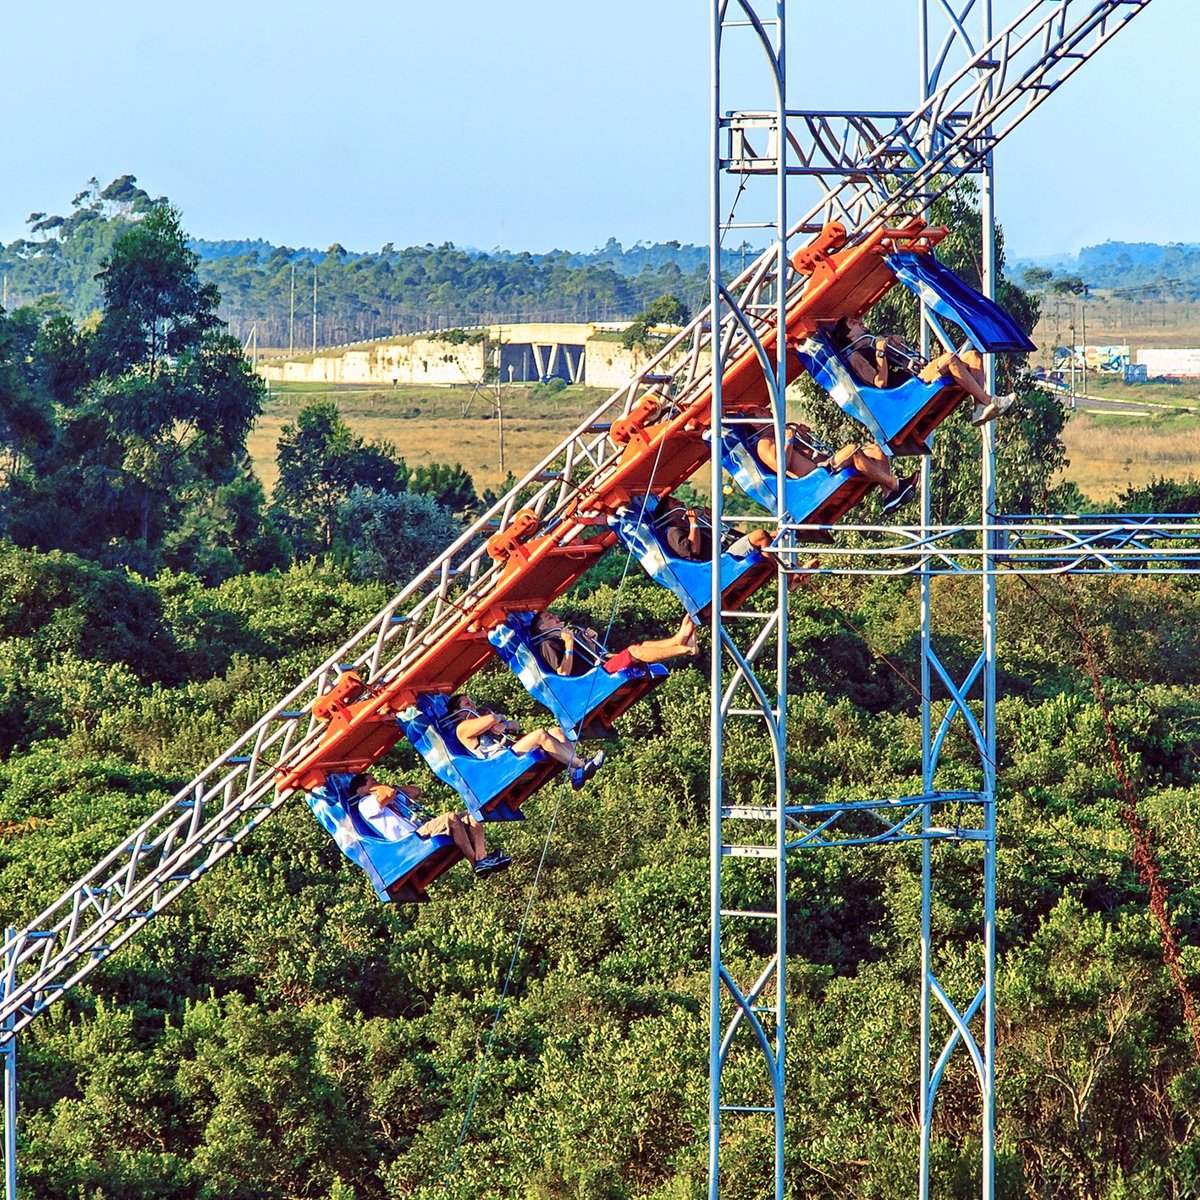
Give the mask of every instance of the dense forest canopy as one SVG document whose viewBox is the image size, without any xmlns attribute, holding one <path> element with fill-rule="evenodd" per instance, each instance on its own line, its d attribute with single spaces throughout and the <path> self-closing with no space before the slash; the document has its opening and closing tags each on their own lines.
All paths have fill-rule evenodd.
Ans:
<svg viewBox="0 0 1200 1200">
<path fill-rule="evenodd" d="M 43 1200 L 479 1200 L 699 1200 L 705 1193 L 708 930 L 706 674 L 685 665 L 624 717 L 609 761 L 584 792 L 548 788 L 494 838 L 516 860 L 508 874 L 478 882 L 461 866 L 439 880 L 430 906 L 384 906 L 297 800 L 21 1036 L 21 1164 L 25 1194 Z M 176 211 L 128 186 L 82 193 L 74 215 L 98 257 L 61 269 L 91 294 L 84 318 L 61 296 L 0 315 L 0 916 L 22 926 L 387 601 L 427 548 L 450 540 L 479 502 L 468 471 L 444 463 L 412 469 L 391 446 L 354 435 L 331 404 L 307 405 L 282 432 L 279 483 L 269 498 L 245 465 L 244 436 L 262 399 Z M 1200 975 L 1200 690 L 1194 681 L 1200 588 L 1193 580 L 1093 579 L 1075 587 L 1053 579 L 1000 587 L 1000 752 L 998 1166 L 1000 1196 L 1084 1200 L 1180 1200 L 1200 1194 L 1200 1074 L 1131 854 L 1105 719 L 1071 610 L 1088 631 L 1112 729 L 1162 872 L 1190 978 Z M 790 866 L 787 1184 L 793 1200 L 899 1200 L 915 1193 L 919 848 L 810 853 Z M 921 781 L 917 589 L 904 579 L 825 579 L 791 595 L 788 768 L 796 793 L 814 800 L 915 792 Z M 1001 507 L 1072 507 L 1079 499 L 1055 484 L 1065 414 L 1053 399 L 1028 391 L 997 430 Z M 627 642 L 674 628 L 678 605 L 612 553 L 560 607 Z M 948 985 L 976 978 L 978 853 L 965 846 L 943 849 L 933 934 Z M 936 1195 L 977 1196 L 977 1096 L 961 1060 L 950 1067 L 938 1101 L 933 1156 Z M 968 519 L 978 498 L 978 437 L 959 415 L 938 432 L 935 499 L 941 519 Z M 968 580 L 942 579 L 933 588 L 941 650 L 952 674 L 965 673 L 978 645 L 978 589 Z M 753 796 L 769 766 L 767 743 L 743 724 L 730 730 L 728 794 Z M 722 1195 L 760 1197 L 771 1148 L 753 1129 L 737 1142 Z M 477 680 L 479 695 L 530 725 L 547 721 L 512 676 L 491 667 Z M 1129 511 L 1200 507 L 1200 489 L 1188 482 L 1114 498 Z M 958 227 L 944 254 L 969 277 L 978 253 L 965 204 L 944 214 Z M 972 754 L 950 739 L 942 784 L 973 786 Z M 381 767 L 387 778 L 431 784 L 414 754 L 398 748 Z M 829 437 L 846 437 L 839 411 L 809 394 L 808 415 Z M 1030 325 L 1037 305 L 1009 286 L 1005 302 Z M 878 318 L 902 329 L 913 313 L 900 305 Z"/>
<path fill-rule="evenodd" d="M 1200 245 L 1177 243 L 1165 244 L 1108 241 L 1099 245 L 1082 248 L 1076 256 L 1057 256 L 1052 263 L 1017 263 L 1017 274 L 1029 286 L 1057 291 L 1081 292 L 1085 289 L 1110 293 L 1120 299 L 1155 301 L 1160 300 L 1190 301 L 1200 298 Z"/>
</svg>

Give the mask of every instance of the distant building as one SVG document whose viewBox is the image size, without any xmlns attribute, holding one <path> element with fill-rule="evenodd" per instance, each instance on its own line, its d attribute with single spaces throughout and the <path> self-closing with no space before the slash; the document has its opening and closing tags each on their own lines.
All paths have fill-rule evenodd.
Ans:
<svg viewBox="0 0 1200 1200">
<path fill-rule="evenodd" d="M 1179 379 L 1189 379 L 1200 378 L 1200 348 L 1182 349 L 1145 348 L 1137 351 L 1137 363 L 1145 367 L 1148 378 Z"/>
<path fill-rule="evenodd" d="M 491 368 L 496 370 L 501 383 L 536 383 L 555 379 L 603 388 L 622 386 L 639 371 L 653 351 L 642 347 L 626 348 L 615 335 L 629 325 L 625 323 L 514 323 L 467 330 L 445 330 L 327 348 L 315 354 L 260 360 L 256 370 L 270 382 L 319 383 L 338 385 L 415 385 L 459 386 L 477 384 Z M 664 341 L 676 330 L 655 328 L 655 335 Z"/>
</svg>

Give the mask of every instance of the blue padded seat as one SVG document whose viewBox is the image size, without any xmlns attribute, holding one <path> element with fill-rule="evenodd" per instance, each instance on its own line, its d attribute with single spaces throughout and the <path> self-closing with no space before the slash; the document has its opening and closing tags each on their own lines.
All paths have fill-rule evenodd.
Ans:
<svg viewBox="0 0 1200 1200">
<path fill-rule="evenodd" d="M 635 497 L 629 506 L 612 520 L 619 539 L 637 559 L 650 577 L 676 595 L 690 615 L 699 620 L 705 620 L 711 604 L 712 578 L 710 561 L 688 561 L 670 555 L 655 531 L 654 516 L 659 504 L 658 498 L 650 496 L 640 500 Z M 723 602 L 726 607 L 736 607 L 752 593 L 774 578 L 776 565 L 755 549 L 746 557 L 737 557 L 727 552 L 721 555 L 720 578 Z"/>
<path fill-rule="evenodd" d="M 929 440 L 933 431 L 962 398 L 963 393 L 947 375 L 927 384 L 914 375 L 895 387 L 879 388 L 858 382 L 844 357 L 823 331 L 819 330 L 794 348 L 803 366 L 841 409 L 868 429 L 876 442 L 894 455 L 931 454 Z"/>
<path fill-rule="evenodd" d="M 410 830 L 399 840 L 386 839 L 361 816 L 349 790 L 350 774 L 330 773 L 322 785 L 305 794 L 307 802 L 317 820 L 333 839 L 345 856 L 365 871 L 380 899 L 384 901 L 421 903 L 430 900 L 425 887 L 462 858 L 462 854 L 449 836 L 420 837 L 415 830 L 430 817 L 419 805 L 409 803 L 410 811 L 401 819 Z"/>
<path fill-rule="evenodd" d="M 400 715 L 399 721 L 407 737 L 437 776 L 458 791 L 471 815 L 480 821 L 521 820 L 520 805 L 548 779 L 562 769 L 562 765 L 537 748 L 522 755 L 509 750 L 486 759 L 471 754 L 458 739 L 448 712 L 449 698 L 442 694 L 429 693 L 418 696 L 414 705 Z"/>
<path fill-rule="evenodd" d="M 861 499 L 874 484 L 852 466 L 833 471 L 818 467 L 803 478 L 786 480 L 784 512 L 795 523 L 830 524 Z M 776 476 L 762 466 L 754 450 L 755 433 L 741 427 L 728 429 L 722 436 L 722 466 L 743 492 L 770 513 L 776 512 Z"/>
<path fill-rule="evenodd" d="M 820 331 L 796 349 L 804 366 L 846 413 L 866 425 L 878 442 L 896 454 L 929 453 L 928 443 L 934 429 L 961 398 L 961 390 L 945 377 L 929 385 L 913 377 L 897 387 L 880 389 L 858 383 L 831 342 Z M 885 262 L 898 281 L 935 312 L 958 325 L 980 353 L 1027 352 L 1037 348 L 1009 313 L 967 284 L 931 254 L 904 249 L 885 255 Z"/>
<path fill-rule="evenodd" d="M 609 672 L 600 663 L 579 676 L 563 676 L 545 668 L 537 656 L 531 625 L 537 614 L 533 612 L 512 612 L 507 620 L 489 633 L 489 639 L 502 660 L 532 697 L 552 713 L 569 739 L 613 737 L 612 722 L 633 703 L 669 674 L 664 664 L 637 664 L 617 672 Z"/>
</svg>

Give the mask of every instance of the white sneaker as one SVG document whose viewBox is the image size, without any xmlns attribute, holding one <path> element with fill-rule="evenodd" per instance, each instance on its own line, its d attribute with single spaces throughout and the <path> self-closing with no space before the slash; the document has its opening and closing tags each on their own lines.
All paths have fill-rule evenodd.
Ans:
<svg viewBox="0 0 1200 1200">
<path fill-rule="evenodd" d="M 991 401 L 987 403 L 976 403 L 970 423 L 975 427 L 979 427 L 993 420 L 1001 414 L 1001 410 L 997 402 Z"/>
</svg>

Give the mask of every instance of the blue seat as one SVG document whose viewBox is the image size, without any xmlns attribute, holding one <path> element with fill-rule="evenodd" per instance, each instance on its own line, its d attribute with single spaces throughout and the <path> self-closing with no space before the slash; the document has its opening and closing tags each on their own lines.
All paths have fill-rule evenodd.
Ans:
<svg viewBox="0 0 1200 1200">
<path fill-rule="evenodd" d="M 784 512 L 794 523 L 831 524 L 862 498 L 875 485 L 852 466 L 833 471 L 817 468 L 802 478 L 786 480 Z M 755 435 L 744 428 L 730 428 L 722 436 L 722 465 L 741 491 L 769 512 L 776 512 L 776 476 L 763 468 L 754 450 Z"/>
<path fill-rule="evenodd" d="M 885 255 L 885 262 L 901 284 L 920 298 L 929 308 L 960 326 L 978 351 L 984 353 L 1017 352 L 1026 353 L 1036 349 L 1035 345 L 1006 310 L 968 285 L 930 253 L 905 250 Z"/>
<path fill-rule="evenodd" d="M 415 831 L 430 815 L 415 804 L 402 820 L 410 830 L 399 840 L 386 839 L 361 816 L 349 790 L 350 774 L 330 773 L 323 785 L 305 794 L 307 802 L 317 820 L 333 839 L 345 856 L 365 871 L 380 899 L 386 902 L 427 902 L 429 897 L 425 890 L 430 882 L 464 857 L 449 836 L 422 837 Z"/>
<path fill-rule="evenodd" d="M 600 664 L 580 676 L 563 676 L 546 669 L 537 656 L 531 624 L 537 614 L 533 612 L 512 612 L 507 620 L 489 633 L 489 639 L 500 657 L 533 698 L 552 713 L 569 739 L 613 737 L 612 722 L 633 703 L 669 674 L 664 664 L 638 664 L 616 672 L 609 672 Z"/>
<path fill-rule="evenodd" d="M 654 516 L 659 504 L 657 497 L 649 496 L 640 501 L 636 497 L 625 511 L 613 518 L 615 530 L 620 540 L 639 561 L 649 576 L 676 595 L 690 615 L 699 620 L 705 620 L 711 604 L 711 564 L 708 560 L 696 562 L 680 559 L 668 553 L 655 531 Z M 724 607 L 731 608 L 739 606 L 743 600 L 774 577 L 776 565 L 755 549 L 746 557 L 737 557 L 727 552 L 721 555 L 720 580 Z"/>
<path fill-rule="evenodd" d="M 878 442 L 896 454 L 927 454 L 932 433 L 961 397 L 961 390 L 945 377 L 929 385 L 914 377 L 893 388 L 879 389 L 859 383 L 835 348 L 820 330 L 796 349 L 803 365 L 844 411 L 867 427 Z M 929 252 L 906 250 L 885 254 L 885 262 L 898 281 L 935 312 L 958 325 L 980 353 L 1027 352 L 1037 348 L 1008 312 L 967 284 Z"/>
<path fill-rule="evenodd" d="M 879 388 L 858 382 L 841 354 L 823 331 L 819 330 L 794 348 L 803 366 L 841 409 L 868 429 L 876 442 L 895 455 L 930 454 L 929 439 L 934 429 L 962 398 L 962 392 L 949 377 L 943 376 L 929 384 L 914 376 L 893 387 Z"/>
<path fill-rule="evenodd" d="M 507 751 L 485 760 L 472 755 L 458 739 L 448 712 L 449 698 L 442 694 L 429 693 L 418 696 L 414 705 L 401 714 L 399 721 L 407 737 L 437 776 L 460 793 L 470 814 L 480 821 L 523 820 L 520 804 L 563 767 L 538 748 L 523 754 Z"/>
</svg>

